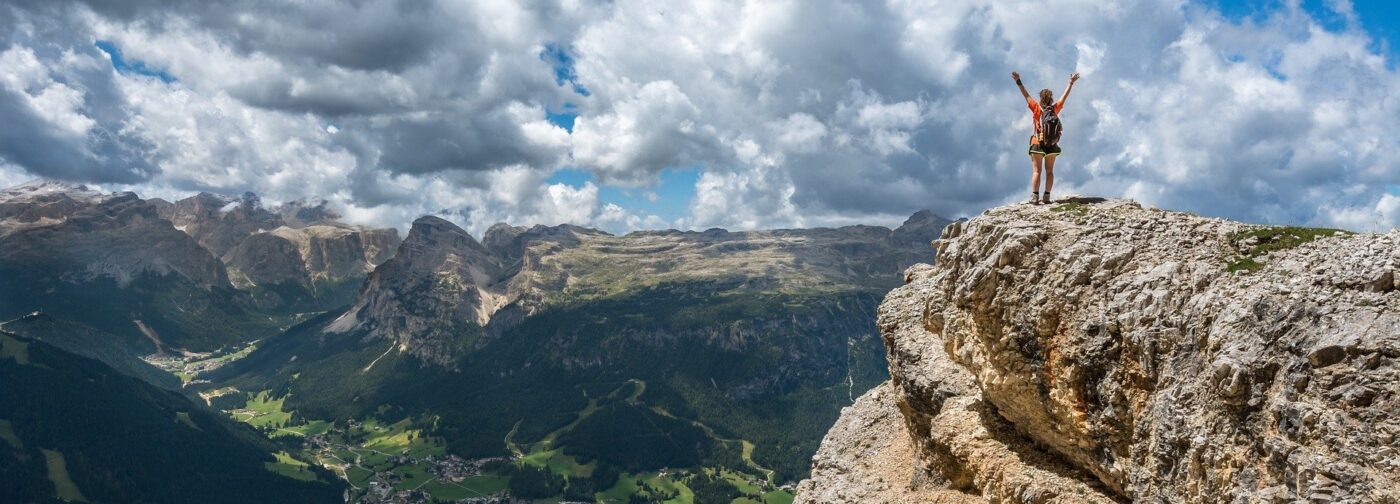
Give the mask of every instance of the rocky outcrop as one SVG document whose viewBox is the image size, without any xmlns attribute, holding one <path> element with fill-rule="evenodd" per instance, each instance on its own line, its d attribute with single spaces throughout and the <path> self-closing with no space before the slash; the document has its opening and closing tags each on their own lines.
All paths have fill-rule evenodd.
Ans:
<svg viewBox="0 0 1400 504">
<path fill-rule="evenodd" d="M 168 205 L 157 205 L 160 209 L 160 216 L 170 221 L 177 228 L 193 237 L 216 257 L 222 258 L 246 238 L 252 234 L 277 228 L 283 224 L 280 215 L 263 207 L 258 197 L 252 193 L 246 193 L 240 198 L 203 192 Z"/>
<path fill-rule="evenodd" d="M 211 349 L 259 334 L 258 322 L 248 322 L 237 292 L 232 288 L 223 264 L 189 236 L 158 216 L 159 208 L 130 193 L 102 193 L 79 186 L 40 181 L 0 191 L 0 318 L 12 318 L 40 310 L 60 318 L 81 322 L 119 336 L 129 347 L 143 351 L 159 351 L 164 348 Z"/>
<path fill-rule="evenodd" d="M 801 486 L 798 502 L 908 502 L 883 498 L 878 482 L 908 482 L 904 491 L 954 490 L 987 502 L 1397 502 L 1400 498 L 1400 301 L 1395 272 L 1400 265 L 1400 234 L 1356 235 L 1326 230 L 1264 227 L 1143 208 L 1133 202 L 1084 200 L 1060 205 L 1002 207 L 947 228 L 937 246 L 936 267 L 916 266 L 881 307 L 880 322 L 888 353 L 892 382 L 846 411 L 813 462 L 813 476 Z M 877 430 L 899 423 L 917 447 L 903 464 L 870 466 L 852 462 L 869 441 L 861 431 L 840 427 L 863 417 Z M 881 408 L 898 408 L 898 418 L 876 413 Z"/>
<path fill-rule="evenodd" d="M 340 223 L 338 215 L 323 200 L 299 200 L 271 207 L 265 206 L 254 193 L 246 193 L 238 198 L 208 193 L 201 193 L 174 203 L 152 200 L 160 215 L 194 238 L 228 266 L 228 273 L 234 285 L 250 293 L 258 306 L 267 311 L 318 311 L 344 306 L 351 303 L 370 270 L 390 257 L 398 243 L 397 230 L 368 228 Z"/>
<path fill-rule="evenodd" d="M 415 221 L 408 235 L 392 258 L 373 271 L 355 304 L 327 329 L 331 332 L 344 332 L 357 329 L 364 329 L 366 338 L 395 341 L 399 349 L 431 362 L 445 363 L 475 343 L 474 335 L 504 303 L 501 261 L 459 226 L 438 217 L 424 216 Z"/>
<path fill-rule="evenodd" d="M 41 181 L 0 191 L 0 264 L 10 267 L 51 272 L 55 278 L 71 283 L 87 282 L 100 278 L 110 278 L 122 287 L 142 275 L 176 275 L 204 289 L 229 285 L 221 265 L 195 242 L 158 217 L 156 209 L 132 193 L 100 193 L 84 187 Z"/>
<path fill-rule="evenodd" d="M 371 270 L 391 257 L 398 240 L 396 229 L 366 229 L 339 224 L 335 225 L 319 224 L 300 228 L 283 226 L 268 232 L 255 233 L 247 237 L 224 257 L 233 285 L 253 293 L 261 305 L 271 309 L 287 309 L 305 311 L 321 310 L 350 305 Z"/>
</svg>

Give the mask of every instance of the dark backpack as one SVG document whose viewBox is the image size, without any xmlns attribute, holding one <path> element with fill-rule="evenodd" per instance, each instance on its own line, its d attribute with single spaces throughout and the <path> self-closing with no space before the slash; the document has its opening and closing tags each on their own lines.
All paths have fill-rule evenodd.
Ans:
<svg viewBox="0 0 1400 504">
<path fill-rule="evenodd" d="M 1055 111 L 1054 105 L 1047 107 L 1041 105 L 1040 128 L 1040 143 L 1043 145 L 1057 145 L 1062 133 L 1063 127 L 1060 119 Z"/>
</svg>

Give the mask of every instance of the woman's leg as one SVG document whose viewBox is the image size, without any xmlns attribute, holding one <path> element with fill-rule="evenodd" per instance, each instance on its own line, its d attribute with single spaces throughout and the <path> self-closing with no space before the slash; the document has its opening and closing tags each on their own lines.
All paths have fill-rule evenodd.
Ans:
<svg viewBox="0 0 1400 504">
<path fill-rule="evenodd" d="M 1054 175 L 1053 170 L 1057 156 L 1046 156 L 1044 160 L 1044 167 L 1046 180 L 1045 187 L 1045 193 L 1051 193 L 1054 182 Z"/>
<path fill-rule="evenodd" d="M 1040 177 L 1043 155 L 1035 154 L 1031 154 L 1032 170 L 1032 176 L 1031 180 L 1032 190 L 1032 194 L 1038 194 L 1040 185 Z"/>
</svg>

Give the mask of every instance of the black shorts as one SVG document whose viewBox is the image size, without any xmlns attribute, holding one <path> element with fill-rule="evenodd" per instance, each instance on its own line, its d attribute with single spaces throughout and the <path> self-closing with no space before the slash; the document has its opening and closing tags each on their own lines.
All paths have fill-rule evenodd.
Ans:
<svg viewBox="0 0 1400 504">
<path fill-rule="evenodd" d="M 1040 155 L 1050 157 L 1058 156 L 1062 151 L 1058 145 L 1045 145 L 1032 141 L 1028 149 L 1028 154 L 1033 156 L 1036 155 Z"/>
</svg>

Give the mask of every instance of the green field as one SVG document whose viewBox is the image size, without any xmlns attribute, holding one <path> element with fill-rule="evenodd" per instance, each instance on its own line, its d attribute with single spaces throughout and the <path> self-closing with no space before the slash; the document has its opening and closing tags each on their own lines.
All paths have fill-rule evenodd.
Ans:
<svg viewBox="0 0 1400 504">
<path fill-rule="evenodd" d="M 16 450 L 24 450 L 24 443 L 18 438 L 13 429 L 12 423 L 8 420 L 4 420 L 0 419 L 0 440 L 4 441 Z"/>
<path fill-rule="evenodd" d="M 693 503 L 694 497 L 693 493 L 683 483 L 677 482 L 668 477 L 656 475 L 652 475 L 643 479 L 646 487 L 665 493 L 677 492 L 679 496 L 673 499 L 663 501 L 668 503 L 685 504 Z"/>
<path fill-rule="evenodd" d="M 415 464 L 411 465 L 396 467 L 389 471 L 400 479 L 395 485 L 395 488 L 402 490 L 412 490 L 417 489 L 434 478 L 427 471 L 426 465 Z"/>
<path fill-rule="evenodd" d="M 293 457 L 285 451 L 274 453 L 277 462 L 269 462 L 265 464 L 268 470 L 278 474 L 302 481 L 315 481 L 317 478 L 316 474 L 310 471 L 307 463 Z"/>
<path fill-rule="evenodd" d="M 281 428 L 273 434 L 275 438 L 277 434 L 285 434 L 303 436 L 310 436 L 324 434 L 330 431 L 333 426 L 331 423 L 321 420 L 316 420 L 306 423 Z"/>
<path fill-rule="evenodd" d="M 484 497 L 506 489 L 508 484 L 508 478 L 495 475 L 485 475 L 467 478 L 460 482 L 455 482 L 434 481 L 422 486 L 421 490 L 425 491 L 435 498 L 449 500 L 457 500 L 475 497 Z"/>
<path fill-rule="evenodd" d="M 44 449 L 42 451 L 46 459 L 48 476 L 54 485 L 57 497 L 61 500 L 72 502 L 85 502 L 86 499 L 71 478 L 68 472 L 64 456 L 61 452 Z"/>
<path fill-rule="evenodd" d="M 676 493 L 677 497 L 663 501 L 667 504 L 693 504 L 694 496 L 690 489 L 682 483 L 673 480 L 668 476 L 661 476 L 657 474 L 636 474 L 624 473 L 615 486 L 607 491 L 595 495 L 598 501 L 605 504 L 618 503 L 626 503 L 632 495 L 651 497 Z M 636 484 L 640 481 L 641 485 Z"/>
<path fill-rule="evenodd" d="M 777 490 L 764 494 L 763 496 L 765 504 L 792 504 L 795 498 L 794 494 L 784 490 Z"/>
<path fill-rule="evenodd" d="M 560 449 L 554 449 L 532 453 L 522 458 L 520 462 L 538 467 L 544 467 L 557 474 L 567 477 L 590 477 L 596 464 L 592 463 L 585 465 L 578 462 L 575 457 L 564 455 Z"/>
<path fill-rule="evenodd" d="M 198 425 L 194 423 L 190 416 L 188 412 L 180 411 L 182 412 L 176 412 L 176 422 L 184 425 L 190 428 L 197 430 L 202 430 Z"/>
<path fill-rule="evenodd" d="M 348 482 L 356 488 L 362 488 L 367 486 L 374 473 L 361 467 L 352 466 L 345 470 L 345 476 Z"/>
<path fill-rule="evenodd" d="M 256 393 L 248 393 L 246 405 L 241 409 L 234 410 L 230 412 L 235 419 L 249 424 L 256 427 L 276 429 L 285 427 L 292 417 L 292 413 L 283 410 L 286 397 L 272 398 L 270 391 L 261 391 Z"/>
<path fill-rule="evenodd" d="M 742 492 L 746 494 L 760 494 L 761 490 L 758 486 L 751 484 L 743 475 L 727 470 L 721 470 L 720 474 L 723 478 Z"/>
<path fill-rule="evenodd" d="M 0 335 L 0 359 L 6 358 L 13 359 L 20 365 L 29 365 L 30 362 L 27 343 L 11 337 Z"/>
<path fill-rule="evenodd" d="M 438 440 L 424 436 L 421 429 L 414 428 L 414 423 L 412 419 L 404 419 L 393 424 L 385 426 L 374 420 L 366 421 L 361 428 L 371 435 L 361 446 L 366 449 L 389 454 L 401 454 L 421 458 L 431 455 L 442 455 L 446 454 L 445 446 Z"/>
</svg>

